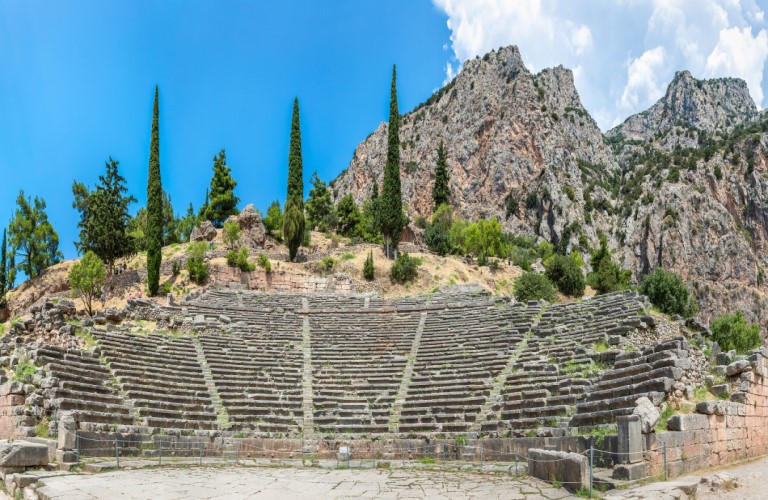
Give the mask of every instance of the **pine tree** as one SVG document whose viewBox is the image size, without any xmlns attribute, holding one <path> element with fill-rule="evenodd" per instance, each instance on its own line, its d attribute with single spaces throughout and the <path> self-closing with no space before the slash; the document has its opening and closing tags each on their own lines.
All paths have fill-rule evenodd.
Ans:
<svg viewBox="0 0 768 500">
<path fill-rule="evenodd" d="M 8 232 L 8 237 L 11 248 L 11 262 L 10 269 L 6 269 L 8 286 L 13 287 L 16 269 L 21 270 L 30 278 L 36 277 L 46 268 L 63 260 L 63 255 L 58 249 L 59 238 L 48 219 L 45 201 L 37 197 L 33 199 L 24 197 L 24 192 L 20 190 L 17 200 L 17 208 L 11 221 Z M 14 255 L 18 255 L 21 259 L 17 266 Z"/>
<path fill-rule="evenodd" d="M 6 228 L 3 231 L 2 245 L 0 248 L 0 304 L 2 304 L 4 300 L 5 293 L 8 289 L 6 265 L 7 257 L 7 247 Z"/>
<path fill-rule="evenodd" d="M 448 204 L 450 201 L 450 191 L 448 174 L 446 162 L 446 156 L 443 139 L 441 140 L 437 152 L 437 160 L 435 174 L 435 182 L 432 193 L 435 211 L 441 204 Z"/>
<path fill-rule="evenodd" d="M 293 262 L 304 237 L 305 223 L 303 205 L 303 183 L 301 141 L 298 100 L 297 97 L 294 101 L 289 151 L 288 186 L 283 227 L 283 235 L 289 250 L 289 260 Z"/>
<path fill-rule="evenodd" d="M 311 229 L 316 229 L 320 231 L 326 231 L 335 227 L 335 216 L 332 195 L 325 182 L 320 179 L 316 171 L 310 180 L 311 187 L 308 199 L 305 206 L 306 216 L 306 221 Z"/>
<path fill-rule="evenodd" d="M 129 210 L 130 204 L 136 201 L 134 197 L 124 195 L 127 191 L 125 180 L 118 172 L 119 163 L 110 157 L 106 164 L 106 175 L 99 177 L 99 183 L 94 191 L 90 192 L 82 183 L 74 182 L 73 187 L 74 200 L 73 207 L 80 211 L 81 218 L 78 224 L 80 240 L 74 244 L 80 254 L 92 251 L 110 267 L 116 259 L 132 252 L 132 243 L 127 231 L 130 219 Z"/>
<path fill-rule="evenodd" d="M 372 251 L 370 251 L 364 263 L 363 272 L 364 277 L 367 281 L 371 281 L 374 279 L 375 275 L 374 261 L 373 260 Z"/>
<path fill-rule="evenodd" d="M 387 160 L 385 169 L 382 193 L 380 203 L 381 221 L 381 231 L 387 243 L 387 254 L 391 258 L 390 244 L 393 252 L 396 251 L 403 229 L 406 224 L 406 218 L 402 209 L 402 200 L 400 176 L 399 116 L 396 89 L 396 67 L 393 66 L 391 90 L 390 113 L 388 131 L 388 141 Z"/>
<path fill-rule="evenodd" d="M 153 119 L 151 133 L 151 141 L 149 161 L 149 169 L 147 189 L 147 228 L 146 232 L 147 242 L 147 258 L 148 288 L 149 294 L 153 296 L 157 294 L 159 288 L 160 268 L 162 257 L 163 227 L 163 193 L 161 181 L 159 145 L 159 104 L 158 89 L 157 86 L 154 99 Z"/>
<path fill-rule="evenodd" d="M 226 154 L 223 148 L 218 155 L 213 157 L 213 175 L 210 184 L 210 188 L 206 195 L 206 209 L 204 214 L 204 218 L 212 222 L 215 227 L 221 228 L 228 217 L 239 213 L 236 207 L 240 199 L 233 194 L 237 183 L 231 176 L 231 170 L 226 163 Z"/>
</svg>

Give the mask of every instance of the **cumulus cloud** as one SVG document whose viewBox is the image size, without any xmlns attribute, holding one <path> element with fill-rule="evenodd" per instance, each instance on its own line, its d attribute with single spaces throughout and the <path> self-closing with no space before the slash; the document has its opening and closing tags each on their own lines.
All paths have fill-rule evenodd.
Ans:
<svg viewBox="0 0 768 500">
<path fill-rule="evenodd" d="M 452 56 L 446 66 L 446 82 L 460 70 L 463 62 L 499 47 L 513 44 L 519 47 L 526 65 L 533 71 L 561 64 L 574 70 L 576 85 L 584 104 L 603 129 L 623 120 L 630 114 L 644 110 L 662 95 L 677 70 L 688 69 L 696 78 L 728 76 L 744 78 L 757 105 L 761 106 L 765 95 L 762 76 L 768 56 L 768 42 L 763 9 L 755 0 L 626 0 L 618 2 L 610 0 L 432 0 L 447 16 Z"/>
<path fill-rule="evenodd" d="M 620 100 L 620 106 L 627 111 L 637 109 L 639 104 L 644 104 L 658 100 L 665 93 L 662 84 L 658 79 L 665 62 L 665 51 L 663 47 L 659 46 L 643 53 L 640 57 L 633 60 L 629 63 L 627 72 L 628 76 L 626 85 Z"/>
<path fill-rule="evenodd" d="M 763 71 L 768 53 L 768 33 L 763 29 L 754 37 L 751 28 L 747 27 L 741 29 L 735 28 L 720 30 L 718 43 L 708 57 L 705 70 L 706 75 L 712 77 L 731 76 L 741 78 L 745 80 L 752 96 L 758 105 L 762 104 L 764 95 L 762 85 Z"/>
</svg>

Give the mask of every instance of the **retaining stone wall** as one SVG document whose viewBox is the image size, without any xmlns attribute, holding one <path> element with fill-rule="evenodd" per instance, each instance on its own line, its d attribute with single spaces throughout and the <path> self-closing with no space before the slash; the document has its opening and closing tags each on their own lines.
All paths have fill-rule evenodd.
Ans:
<svg viewBox="0 0 768 500">
<path fill-rule="evenodd" d="M 13 439 L 21 437 L 19 433 L 19 428 L 15 414 L 14 409 L 19 408 L 23 409 L 25 398 L 24 394 L 7 394 L 0 396 L 0 436 L 4 439 Z"/>
<path fill-rule="evenodd" d="M 731 396 L 732 401 L 708 401 L 697 404 L 698 413 L 678 415 L 669 420 L 670 431 L 646 436 L 645 450 L 650 450 L 667 448 L 668 475 L 672 477 L 697 469 L 727 464 L 768 454 L 768 350 L 762 349 L 750 357 L 751 369 L 741 374 L 740 391 Z M 650 474 L 663 474 L 663 452 L 645 452 Z"/>
<path fill-rule="evenodd" d="M 304 293 L 325 292 L 332 292 L 340 294 L 349 294 L 354 292 L 351 279 L 347 276 L 341 274 L 325 277 L 297 274 L 275 271 L 269 273 L 259 270 L 248 272 L 243 272 L 236 268 L 225 266 L 212 266 L 210 270 L 210 282 L 214 284 L 221 284 L 238 285 L 248 289 L 266 291 L 278 291 Z"/>
</svg>

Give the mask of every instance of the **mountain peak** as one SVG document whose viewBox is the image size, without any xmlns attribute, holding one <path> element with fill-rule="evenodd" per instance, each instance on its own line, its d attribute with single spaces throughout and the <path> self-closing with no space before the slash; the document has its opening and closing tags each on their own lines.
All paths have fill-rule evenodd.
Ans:
<svg viewBox="0 0 768 500">
<path fill-rule="evenodd" d="M 628 139 L 647 140 L 659 134 L 663 134 L 676 126 L 695 129 L 709 133 L 727 133 L 757 116 L 757 108 L 750 95 L 745 81 L 737 78 L 725 78 L 702 80 L 697 79 L 687 70 L 676 72 L 663 97 L 647 110 L 629 117 L 625 122 L 609 131 L 606 135 L 611 136 L 622 135 Z"/>
</svg>

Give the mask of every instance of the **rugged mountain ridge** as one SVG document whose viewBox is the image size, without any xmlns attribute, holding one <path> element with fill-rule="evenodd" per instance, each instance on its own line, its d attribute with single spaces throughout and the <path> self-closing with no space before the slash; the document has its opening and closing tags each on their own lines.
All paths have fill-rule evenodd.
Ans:
<svg viewBox="0 0 768 500">
<path fill-rule="evenodd" d="M 571 71 L 560 66 L 533 74 L 524 66 L 517 47 L 507 47 L 466 63 L 462 72 L 429 100 L 401 118 L 401 171 L 404 200 L 411 215 L 429 216 L 437 145 L 442 138 L 446 145 L 454 207 L 464 218 L 499 217 L 508 232 L 535 236 L 586 253 L 604 233 L 625 267 L 632 268 L 636 279 L 659 264 L 678 272 L 693 286 L 705 319 L 739 308 L 754 322 L 768 316 L 764 281 L 766 262 L 768 171 L 768 123 L 750 98 L 745 82 L 737 79 L 696 80 L 688 71 L 678 72 L 660 101 L 603 135 L 580 101 Z M 349 167 L 333 183 L 337 198 L 349 192 L 360 202 L 369 197 L 374 178 L 381 184 L 386 154 L 386 124 L 381 124 L 356 150 Z"/>
</svg>

